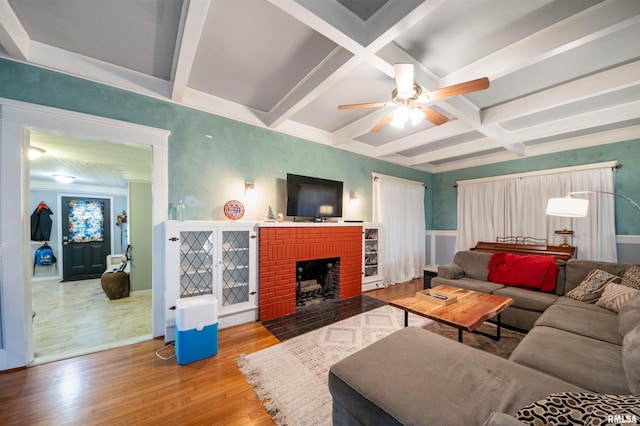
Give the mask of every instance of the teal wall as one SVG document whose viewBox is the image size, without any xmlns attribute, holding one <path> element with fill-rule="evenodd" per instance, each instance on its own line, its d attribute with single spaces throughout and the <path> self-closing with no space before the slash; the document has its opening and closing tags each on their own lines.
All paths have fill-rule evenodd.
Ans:
<svg viewBox="0 0 640 426">
<path fill-rule="evenodd" d="M 425 193 L 426 229 L 451 230 L 456 229 L 456 181 L 612 160 L 617 160 L 622 167 L 616 172 L 616 191 L 640 202 L 640 187 L 637 180 L 640 175 L 640 142 L 636 140 L 526 158 L 432 175 L 348 152 L 171 103 L 5 59 L 0 59 L 0 97 L 87 113 L 170 130 L 169 149 L 169 200 L 174 205 L 182 198 L 187 206 L 186 219 L 225 219 L 221 208 L 228 199 L 241 199 L 248 209 L 244 219 L 261 220 L 270 205 L 275 213 L 284 211 L 284 180 L 287 172 L 340 180 L 345 183 L 345 199 L 351 191 L 358 194 L 361 204 L 353 210 L 345 203 L 345 218 L 371 220 L 371 173 L 376 172 L 424 182 L 427 187 Z M 616 198 L 616 225 L 618 235 L 640 235 L 640 212 L 624 200 Z M 255 182 L 258 191 L 256 200 L 244 200 L 244 180 Z"/>
<path fill-rule="evenodd" d="M 358 193 L 360 203 L 355 209 L 345 204 L 344 218 L 350 219 L 372 220 L 371 206 L 372 196 L 371 173 L 376 172 L 424 182 L 426 186 L 425 209 L 428 222 L 432 200 L 430 193 L 432 175 L 280 133 L 171 103 L 6 59 L 0 59 L 0 97 L 76 111 L 170 130 L 169 147 L 169 200 L 174 207 L 181 198 L 187 206 L 186 219 L 225 219 L 222 208 L 227 199 L 238 199 L 245 202 L 247 220 L 262 220 L 269 205 L 275 213 L 285 211 L 284 180 L 288 172 L 344 181 L 346 201 L 350 192 Z M 256 200 L 244 200 L 244 180 L 255 182 L 258 190 Z"/>
<path fill-rule="evenodd" d="M 433 204 L 432 229 L 441 230 L 456 230 L 457 190 L 454 186 L 457 181 L 478 178 L 585 164 L 616 160 L 621 167 L 616 172 L 615 192 L 629 197 L 635 201 L 640 203 L 640 139 L 597 146 L 503 162 L 482 166 L 435 174 L 433 178 L 433 198 L 438 201 Z M 640 212 L 624 199 L 611 196 L 616 203 L 616 234 L 621 235 L 640 235 Z"/>
</svg>

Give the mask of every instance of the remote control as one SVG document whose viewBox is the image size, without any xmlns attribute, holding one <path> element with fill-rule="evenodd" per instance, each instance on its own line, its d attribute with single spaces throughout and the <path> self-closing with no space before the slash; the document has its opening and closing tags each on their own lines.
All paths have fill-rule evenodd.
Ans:
<svg viewBox="0 0 640 426">
<path fill-rule="evenodd" d="M 429 294 L 429 295 L 435 298 L 437 298 L 441 300 L 447 300 L 448 298 L 446 296 L 438 294 L 432 293 Z"/>
</svg>

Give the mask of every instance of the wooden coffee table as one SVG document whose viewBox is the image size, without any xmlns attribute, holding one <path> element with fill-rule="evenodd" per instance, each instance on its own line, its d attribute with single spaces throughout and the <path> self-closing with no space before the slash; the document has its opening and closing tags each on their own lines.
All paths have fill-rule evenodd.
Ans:
<svg viewBox="0 0 640 426">
<path fill-rule="evenodd" d="M 441 305 L 421 297 L 412 297 L 393 300 L 388 304 L 401 309 L 405 311 L 405 328 L 408 324 L 408 312 L 457 328 L 458 330 L 458 341 L 462 342 L 463 331 L 474 332 L 488 336 L 496 340 L 500 340 L 500 332 L 501 326 L 500 315 L 503 310 L 514 302 L 511 298 L 478 292 L 446 285 L 440 285 L 429 290 L 434 292 L 457 297 L 457 301 L 447 306 Z M 495 336 L 484 333 L 477 330 L 480 325 L 493 317 L 497 317 L 497 332 Z"/>
</svg>

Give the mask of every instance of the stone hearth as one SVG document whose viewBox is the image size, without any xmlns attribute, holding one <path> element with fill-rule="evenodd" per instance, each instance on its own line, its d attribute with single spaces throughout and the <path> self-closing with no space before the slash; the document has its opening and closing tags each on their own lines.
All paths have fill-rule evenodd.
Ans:
<svg viewBox="0 0 640 426">
<path fill-rule="evenodd" d="M 362 227 L 333 224 L 286 226 L 279 224 L 261 225 L 259 236 L 259 320 L 264 321 L 295 313 L 296 309 L 296 262 L 309 260 L 331 258 L 340 258 L 340 282 L 339 299 L 344 299 L 361 294 L 362 246 Z"/>
</svg>

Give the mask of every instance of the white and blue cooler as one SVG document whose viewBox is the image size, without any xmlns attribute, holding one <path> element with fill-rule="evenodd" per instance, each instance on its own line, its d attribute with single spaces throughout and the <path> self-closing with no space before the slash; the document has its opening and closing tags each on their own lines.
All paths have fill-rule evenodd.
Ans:
<svg viewBox="0 0 640 426">
<path fill-rule="evenodd" d="M 217 354 L 218 348 L 218 316 L 217 311 L 218 307 L 217 300 L 213 295 L 203 295 L 186 298 L 176 299 L 176 332 L 175 347 L 178 364 L 185 364 L 203 359 Z"/>
</svg>

